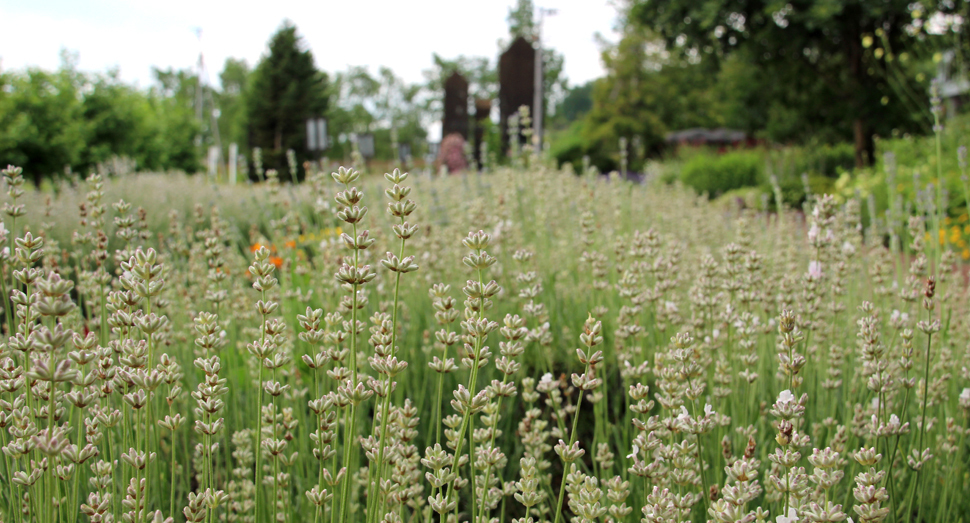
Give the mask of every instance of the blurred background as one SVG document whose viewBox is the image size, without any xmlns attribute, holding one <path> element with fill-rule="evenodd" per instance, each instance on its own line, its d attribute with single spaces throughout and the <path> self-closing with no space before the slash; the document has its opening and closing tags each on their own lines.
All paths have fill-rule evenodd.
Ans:
<svg viewBox="0 0 970 523">
<path fill-rule="evenodd" d="M 967 204 L 958 185 L 963 166 L 956 153 L 970 121 L 963 117 L 968 92 L 966 19 L 970 4 L 963 0 L 924 1 L 620 0 L 609 2 L 555 0 L 364 2 L 275 2 L 252 10 L 231 2 L 171 1 L 164 5 L 116 0 L 19 2 L 2 0 L 0 8 L 0 163 L 22 165 L 39 187 L 52 178 L 82 174 L 180 170 L 235 181 L 260 181 L 265 169 L 278 169 L 282 181 L 302 180 L 305 162 L 350 163 L 356 153 L 374 170 L 397 165 L 458 171 L 508 162 L 509 149 L 530 143 L 562 166 L 683 182 L 712 197 L 732 198 L 754 206 L 777 189 L 796 207 L 810 192 L 870 193 L 872 187 L 885 185 L 885 158 L 905 175 L 925 173 L 924 184 L 944 172 L 948 206 L 956 217 Z M 501 59 L 519 37 L 528 44 L 527 54 L 542 67 L 515 68 L 503 86 Z M 508 124 L 513 90 L 524 93 L 532 118 Z M 450 163 L 442 157 L 453 144 L 465 159 Z M 458 73 L 457 83 L 449 103 L 446 80 Z M 881 191 L 874 205 L 884 209 L 892 194 Z M 900 184 L 899 192 L 918 193 L 920 184 Z M 943 154 L 934 154 L 938 133 Z"/>
</svg>

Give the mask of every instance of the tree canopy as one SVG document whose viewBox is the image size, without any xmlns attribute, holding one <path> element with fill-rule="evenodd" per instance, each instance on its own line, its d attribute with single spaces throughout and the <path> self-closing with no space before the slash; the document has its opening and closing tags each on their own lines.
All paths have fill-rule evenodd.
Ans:
<svg viewBox="0 0 970 523">
<path fill-rule="evenodd" d="M 262 58 L 252 74 L 251 83 L 246 98 L 249 146 L 262 148 L 265 167 L 286 171 L 286 150 L 294 150 L 300 163 L 310 158 L 305 135 L 305 123 L 308 118 L 324 116 L 328 107 L 328 76 L 316 68 L 312 53 L 304 44 L 292 22 L 286 21 L 269 41 L 269 53 Z"/>
<path fill-rule="evenodd" d="M 99 74 L 83 73 L 77 70 L 75 56 L 65 53 L 60 68 L 53 72 L 32 68 L 26 70 L 0 73 L 0 156 L 4 162 L 22 166 L 38 185 L 43 177 L 60 175 L 68 171 L 85 173 L 116 157 L 125 157 L 133 161 L 136 168 L 150 170 L 178 169 L 195 171 L 199 163 L 193 142 L 196 130 L 190 103 L 177 90 L 164 88 L 165 75 L 157 73 L 159 85 L 144 91 L 123 83 L 115 70 Z"/>
<path fill-rule="evenodd" d="M 911 0 L 807 0 L 791 1 L 761 0 L 634 0 L 629 21 L 652 30 L 662 37 L 668 49 L 696 62 L 709 62 L 714 69 L 727 67 L 755 82 L 747 86 L 757 92 L 740 94 L 734 99 L 759 115 L 751 124 L 760 126 L 779 138 L 797 140 L 820 135 L 855 142 L 857 165 L 872 161 L 874 134 L 888 135 L 893 130 L 917 130 L 925 117 L 928 77 L 919 78 L 913 69 L 902 69 L 883 60 L 877 48 L 897 53 L 926 44 L 926 35 L 916 23 L 920 15 Z M 865 45 L 877 38 L 877 47 Z"/>
</svg>

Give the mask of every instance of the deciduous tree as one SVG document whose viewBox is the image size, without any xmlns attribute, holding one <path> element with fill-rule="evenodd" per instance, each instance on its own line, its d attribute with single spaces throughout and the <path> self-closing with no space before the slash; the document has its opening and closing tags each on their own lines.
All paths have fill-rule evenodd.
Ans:
<svg viewBox="0 0 970 523">
<path fill-rule="evenodd" d="M 912 128 L 921 116 L 902 103 L 886 103 L 898 101 L 898 92 L 909 88 L 926 93 L 926 83 L 920 86 L 915 78 L 890 78 L 865 45 L 865 38 L 878 33 L 886 48 L 902 51 L 921 37 L 919 28 L 914 26 L 913 3 L 908 0 L 634 0 L 630 19 L 658 32 L 666 41 L 670 50 L 696 59 L 719 62 L 729 56 L 741 53 L 744 59 L 766 71 L 766 83 L 757 103 L 776 111 L 768 119 L 796 121 L 810 132 L 818 132 L 820 127 L 836 128 L 842 138 L 854 140 L 858 166 L 873 160 L 873 134 L 887 134 L 893 129 Z"/>
</svg>

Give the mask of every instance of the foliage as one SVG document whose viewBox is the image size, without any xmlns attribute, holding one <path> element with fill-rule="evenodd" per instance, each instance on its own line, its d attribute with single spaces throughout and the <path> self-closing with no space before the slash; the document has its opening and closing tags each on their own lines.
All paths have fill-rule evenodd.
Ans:
<svg viewBox="0 0 970 523">
<path fill-rule="evenodd" d="M 85 143 L 85 128 L 80 100 L 81 77 L 70 64 L 65 64 L 58 72 L 50 73 L 32 68 L 22 73 L 1 73 L 0 83 L 3 87 L 0 91 L 0 156 L 6 161 L 28 166 L 32 170 L 34 181 L 39 184 L 41 177 L 62 173 L 65 167 L 82 167 L 81 158 Z"/>
<path fill-rule="evenodd" d="M 900 253 L 885 248 L 878 228 L 861 221 L 863 200 L 814 197 L 808 214 L 738 212 L 674 187 L 593 178 L 536 165 L 528 170 L 499 168 L 487 175 L 437 177 L 313 172 L 303 190 L 214 185 L 199 177 L 143 174 L 59 185 L 57 195 L 21 191 L 20 173 L 8 169 L 4 242 L 15 254 L 0 259 L 3 286 L 17 285 L 4 304 L 2 365 L 3 471 L 0 517 L 42 523 L 85 520 L 210 521 L 366 522 L 459 519 L 526 518 L 638 522 L 647 514 L 656 521 L 836 520 L 879 512 L 914 521 L 953 521 L 970 509 L 967 424 L 970 419 L 970 376 L 965 372 L 970 325 L 959 253 L 949 250 L 935 263 L 916 217 Z"/>
<path fill-rule="evenodd" d="M 852 144 L 843 142 L 834 144 L 823 144 L 811 145 L 793 148 L 794 153 L 791 162 L 792 168 L 796 174 L 816 174 L 831 178 L 838 178 L 842 173 L 852 170 L 855 160 L 855 153 Z"/>
<path fill-rule="evenodd" d="M 66 55 L 59 71 L 49 72 L 37 69 L 0 73 L 0 156 L 3 160 L 29 166 L 33 180 L 39 185 L 42 178 L 61 175 L 66 171 L 86 172 L 113 158 L 122 157 L 131 159 L 139 169 L 196 171 L 198 165 L 198 152 L 193 143 L 197 128 L 191 108 L 191 98 L 167 84 L 173 73 L 155 72 L 159 83 L 146 92 L 125 84 L 118 79 L 116 72 L 89 74 L 78 71 L 72 57 Z"/>
<path fill-rule="evenodd" d="M 222 71 L 219 74 L 221 89 L 214 93 L 214 99 L 220 115 L 218 120 L 220 137 L 222 144 L 237 143 L 243 151 L 248 148 L 248 143 L 245 98 L 249 84 L 251 69 L 244 59 L 226 58 Z"/>
<path fill-rule="evenodd" d="M 567 163 L 571 164 L 575 172 L 581 172 L 584 158 L 588 158 L 590 165 L 595 166 L 599 172 L 610 172 L 616 170 L 618 166 L 618 160 L 610 153 L 615 151 L 610 142 L 603 143 L 590 141 L 586 135 L 586 127 L 583 121 L 578 121 L 572 123 L 567 129 L 557 132 L 551 133 L 551 145 L 550 153 L 560 167 Z"/>
<path fill-rule="evenodd" d="M 556 110 L 551 119 L 553 124 L 568 124 L 580 119 L 592 109 L 593 103 L 592 95 L 595 81 L 591 80 L 580 86 L 574 86 L 568 89 L 561 103 L 557 106 Z"/>
<path fill-rule="evenodd" d="M 287 150 L 295 151 L 298 165 L 311 158 L 307 148 L 305 123 L 308 118 L 325 115 L 328 107 L 327 75 L 317 70 L 311 51 L 305 49 L 296 27 L 287 20 L 271 38 L 268 47 L 269 53 L 262 58 L 253 72 L 250 87 L 246 97 L 246 109 L 250 147 L 260 147 L 263 151 L 263 162 L 267 169 L 276 169 L 281 173 L 288 171 L 286 157 Z"/>
<path fill-rule="evenodd" d="M 835 181 L 827 177 L 816 175 L 810 175 L 806 178 L 794 177 L 786 177 L 779 179 L 778 183 L 783 204 L 793 209 L 804 209 L 805 204 L 810 202 L 812 197 L 835 193 Z M 761 193 L 769 204 L 769 210 L 775 205 L 774 198 L 774 188 L 768 183 L 762 183 L 760 187 Z"/>
<path fill-rule="evenodd" d="M 377 77 L 372 76 L 366 67 L 351 66 L 346 72 L 337 72 L 331 86 L 331 97 L 335 102 L 328 113 L 331 136 L 345 136 L 345 141 L 337 140 L 327 152 L 328 157 L 337 159 L 349 157 L 350 151 L 348 136 L 352 133 L 372 132 L 375 136 L 375 156 L 379 159 L 396 159 L 399 152 L 391 150 L 391 131 L 397 134 L 397 143 L 410 145 L 413 157 L 422 154 L 419 149 L 427 135 L 427 116 L 425 103 L 421 96 L 421 86 L 407 83 L 386 67 L 379 68 Z"/>
<path fill-rule="evenodd" d="M 821 0 L 791 3 L 777 2 L 767 4 L 742 0 L 717 0 L 658 2 L 639 0 L 634 4 L 630 17 L 638 24 L 652 28 L 662 35 L 670 51 L 718 65 L 727 58 L 735 57 L 733 72 L 761 78 L 748 85 L 747 107 L 759 113 L 771 137 L 804 140 L 812 136 L 828 135 L 855 142 L 856 165 L 874 161 L 873 134 L 887 135 L 894 129 L 925 130 L 927 97 L 911 94 L 927 92 L 929 78 L 910 63 L 916 54 L 907 52 L 930 45 L 944 45 L 944 38 L 929 39 L 919 17 L 921 9 L 908 0 L 866 2 Z"/>
<path fill-rule="evenodd" d="M 686 185 L 701 193 L 706 193 L 708 197 L 713 198 L 733 189 L 756 186 L 763 181 L 764 162 L 763 155 L 756 151 L 734 151 L 723 154 L 715 155 L 701 153 L 692 156 L 684 163 L 681 173 L 681 181 Z"/>
<path fill-rule="evenodd" d="M 634 24 L 623 24 L 620 41 L 604 48 L 602 55 L 606 76 L 595 81 L 591 87 L 591 109 L 583 116 L 579 141 L 568 134 L 573 143 L 561 146 L 553 145 L 554 150 L 572 150 L 571 156 L 576 156 L 580 150 L 591 158 L 600 170 L 612 170 L 619 162 L 619 139 L 626 138 L 629 144 L 639 142 L 641 152 L 633 150 L 629 161 L 636 169 L 647 156 L 654 157 L 664 151 L 666 132 L 695 127 L 719 127 L 725 124 L 720 107 L 722 103 L 715 89 L 717 79 L 705 64 L 696 64 L 677 55 L 666 52 L 662 41 L 649 30 Z M 567 156 L 561 154 L 556 156 L 563 162 Z"/>
</svg>

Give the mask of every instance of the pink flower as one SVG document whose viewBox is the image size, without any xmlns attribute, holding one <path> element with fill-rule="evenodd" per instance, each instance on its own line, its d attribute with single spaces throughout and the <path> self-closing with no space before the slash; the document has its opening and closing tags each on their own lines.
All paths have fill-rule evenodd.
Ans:
<svg viewBox="0 0 970 523">
<path fill-rule="evenodd" d="M 809 230 L 808 235 L 809 241 L 812 242 L 816 241 L 818 237 L 820 232 L 819 228 L 817 224 L 813 223 Z"/>
<path fill-rule="evenodd" d="M 810 277 L 815 278 L 821 278 L 822 274 L 822 270 L 821 263 L 814 260 L 809 262 L 808 273 Z"/>
</svg>

